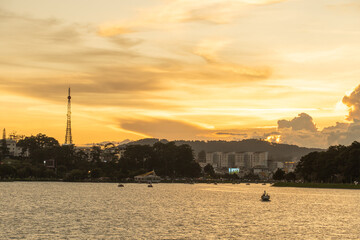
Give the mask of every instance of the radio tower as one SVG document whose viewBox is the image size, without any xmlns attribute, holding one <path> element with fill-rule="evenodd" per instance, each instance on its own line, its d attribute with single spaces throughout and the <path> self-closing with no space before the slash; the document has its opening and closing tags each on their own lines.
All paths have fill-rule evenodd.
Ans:
<svg viewBox="0 0 360 240">
<path fill-rule="evenodd" d="M 68 90 L 68 95 L 67 100 L 68 98 L 67 113 L 67 125 L 66 129 L 65 144 L 63 145 L 72 145 L 72 141 L 71 126 L 71 103 L 70 86 Z"/>
</svg>

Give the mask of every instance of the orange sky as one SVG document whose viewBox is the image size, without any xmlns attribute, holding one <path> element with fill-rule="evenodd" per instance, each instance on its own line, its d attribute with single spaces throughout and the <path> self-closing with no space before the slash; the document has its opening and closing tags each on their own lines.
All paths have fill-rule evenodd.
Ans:
<svg viewBox="0 0 360 240">
<path fill-rule="evenodd" d="M 0 5 L 0 92 L 1 110 L 0 127 L 26 135 L 44 133 L 64 142 L 66 123 L 66 98 L 68 85 L 72 90 L 72 128 L 74 142 L 79 145 L 91 142 L 133 140 L 148 137 L 175 139 L 211 139 L 240 140 L 246 138 L 260 138 L 311 147 L 326 147 L 332 144 L 349 144 L 360 136 L 359 112 L 360 96 L 357 89 L 360 77 L 360 2 L 355 0 L 282 0 L 138 0 L 128 1 L 106 0 L 62 0 L 1 0 Z"/>
</svg>

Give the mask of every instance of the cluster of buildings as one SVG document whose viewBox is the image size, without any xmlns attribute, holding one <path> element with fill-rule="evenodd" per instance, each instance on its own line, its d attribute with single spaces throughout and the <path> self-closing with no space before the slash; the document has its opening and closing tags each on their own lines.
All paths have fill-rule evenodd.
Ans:
<svg viewBox="0 0 360 240">
<path fill-rule="evenodd" d="M 22 152 L 22 148 L 18 146 L 17 147 L 17 142 L 15 140 L 11 139 L 5 139 L 8 151 L 8 154 L 11 156 L 20 157 L 18 156 L 23 156 L 23 154 L 27 154 L 29 153 L 24 153 Z"/>
<path fill-rule="evenodd" d="M 242 177 L 250 173 L 258 175 L 262 179 L 266 179 L 271 177 L 274 172 L 278 169 L 282 169 L 286 172 L 290 172 L 295 170 L 296 165 L 296 161 L 289 162 L 285 162 L 270 160 L 268 152 L 207 152 L 205 162 L 199 163 L 203 167 L 209 164 L 214 168 L 215 172 L 220 173 L 235 173 Z"/>
<path fill-rule="evenodd" d="M 7 151 L 7 155 L 16 157 L 25 156 L 25 157 L 29 156 L 29 152 L 27 151 L 23 151 L 22 147 L 20 147 L 17 145 L 17 141 L 13 135 L 9 135 L 11 136 L 8 138 L 6 138 L 6 132 L 4 128 L 3 133 L 3 137 L 1 140 L 1 141 L 6 143 Z"/>
<path fill-rule="evenodd" d="M 268 167 L 268 152 L 210 152 L 206 154 L 206 163 L 210 164 L 216 168 L 237 168 L 235 167 L 242 168 L 252 168 L 257 166 L 262 167 Z"/>
</svg>

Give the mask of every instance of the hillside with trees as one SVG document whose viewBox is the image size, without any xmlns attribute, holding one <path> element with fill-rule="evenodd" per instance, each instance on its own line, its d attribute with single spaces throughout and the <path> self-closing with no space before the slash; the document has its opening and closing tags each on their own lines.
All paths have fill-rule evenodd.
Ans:
<svg viewBox="0 0 360 240">
<path fill-rule="evenodd" d="M 240 141 L 178 141 L 174 141 L 176 145 L 180 145 L 185 144 L 190 146 L 194 151 L 195 156 L 198 156 L 198 153 L 202 151 L 209 152 L 253 152 L 264 151 L 269 152 L 269 159 L 273 160 L 282 161 L 290 161 L 294 159 L 299 159 L 303 156 L 311 152 L 318 151 L 322 151 L 322 149 L 301 147 L 294 145 L 283 144 L 275 143 L 271 143 L 263 140 L 253 139 L 247 139 Z M 164 143 L 169 142 L 164 139 L 161 140 L 153 138 L 149 138 L 147 139 L 143 139 L 136 141 L 124 145 L 122 146 L 138 144 L 143 145 L 152 145 L 160 141 Z"/>
</svg>

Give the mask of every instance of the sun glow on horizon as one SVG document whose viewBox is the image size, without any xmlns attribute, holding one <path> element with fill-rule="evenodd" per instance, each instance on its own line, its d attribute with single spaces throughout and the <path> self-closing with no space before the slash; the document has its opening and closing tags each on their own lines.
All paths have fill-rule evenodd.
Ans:
<svg viewBox="0 0 360 240">
<path fill-rule="evenodd" d="M 269 142 L 272 143 L 281 143 L 281 135 L 272 135 L 270 136 L 269 136 L 264 140 Z"/>
</svg>

